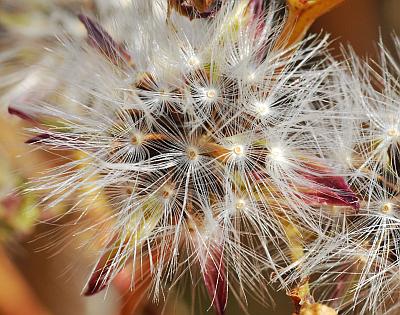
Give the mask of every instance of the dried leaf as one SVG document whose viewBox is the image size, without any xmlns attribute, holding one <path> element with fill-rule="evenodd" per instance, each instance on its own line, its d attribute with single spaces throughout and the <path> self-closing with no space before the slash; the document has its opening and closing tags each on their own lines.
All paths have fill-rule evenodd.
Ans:
<svg viewBox="0 0 400 315">
<path fill-rule="evenodd" d="M 107 247 L 108 249 L 99 260 L 89 280 L 84 295 L 92 295 L 97 293 L 104 289 L 110 282 L 115 275 L 125 266 L 126 262 L 130 259 L 129 255 L 123 255 L 124 259 L 118 259 L 117 256 L 126 251 L 132 249 L 132 252 L 139 247 L 143 239 L 147 239 L 148 235 L 154 230 L 163 213 L 161 209 L 158 211 L 152 211 L 145 220 L 141 215 L 133 215 L 131 219 L 131 225 L 136 227 L 134 231 L 130 231 L 135 235 L 131 237 L 128 232 L 121 240 L 120 236 L 115 236 L 109 243 Z M 168 255 L 167 248 L 161 250 L 157 247 L 153 247 L 150 255 L 154 265 L 161 254 L 162 255 Z M 149 209 L 154 209 L 149 205 L 145 205 L 143 211 L 149 206 Z M 146 270 L 146 264 L 140 267 Z M 150 273 L 150 262 L 148 268 Z M 140 271 L 140 274 L 145 271 Z"/>
<path fill-rule="evenodd" d="M 345 180 L 343 176 L 334 175 L 332 171 L 325 167 L 309 166 L 312 172 L 302 174 L 305 178 L 316 184 L 316 188 L 303 188 L 299 187 L 299 191 L 307 195 L 306 201 L 310 204 L 320 205 L 343 206 L 350 207 L 357 211 L 359 210 L 360 206 L 358 198 L 351 189 Z"/>
<path fill-rule="evenodd" d="M 31 138 L 25 141 L 26 144 L 41 144 L 45 142 L 47 140 L 52 139 L 52 135 L 44 133 L 39 135 L 38 135 Z"/>
<path fill-rule="evenodd" d="M 207 256 L 204 262 L 203 271 L 202 269 L 204 282 L 209 296 L 212 301 L 215 310 L 218 315 L 223 315 L 225 312 L 225 308 L 227 300 L 227 284 L 226 271 L 224 262 L 223 257 L 223 249 L 219 247 L 214 248 L 210 247 L 207 252 Z"/>
<path fill-rule="evenodd" d="M 56 148 L 64 150 L 73 150 L 75 149 L 71 143 L 74 139 L 74 143 L 78 145 L 78 141 L 80 141 L 78 138 L 72 139 L 70 137 L 66 137 L 60 134 L 44 133 L 43 133 L 29 139 L 24 142 L 27 144 L 31 144 L 50 145 L 54 148 Z"/>
<path fill-rule="evenodd" d="M 14 107 L 9 106 L 8 108 L 8 112 L 10 115 L 14 115 L 22 119 L 31 123 L 32 123 L 36 124 L 37 122 L 33 117 L 26 113 L 21 110 L 18 109 Z"/>
<path fill-rule="evenodd" d="M 108 286 L 111 279 L 117 267 L 119 267 L 119 264 L 116 264 L 114 260 L 116 251 L 117 250 L 113 249 L 108 251 L 101 257 L 96 266 L 88 282 L 85 290 L 83 294 L 86 296 L 91 296 L 101 291 Z"/>
<path fill-rule="evenodd" d="M 107 31 L 103 29 L 101 25 L 83 14 L 79 14 L 78 16 L 80 20 L 84 25 L 87 31 L 88 35 L 88 41 L 91 46 L 95 48 L 111 61 L 113 63 L 117 65 L 122 65 L 133 66 L 133 63 L 131 57 L 124 47 L 116 42 L 108 33 Z"/>
</svg>

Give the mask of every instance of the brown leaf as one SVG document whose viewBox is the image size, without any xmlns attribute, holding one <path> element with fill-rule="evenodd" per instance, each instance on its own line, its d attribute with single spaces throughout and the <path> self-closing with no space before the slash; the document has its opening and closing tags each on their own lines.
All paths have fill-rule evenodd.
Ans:
<svg viewBox="0 0 400 315">
<path fill-rule="evenodd" d="M 42 145 L 46 145 L 50 146 L 55 149 L 66 150 L 73 150 L 76 148 L 70 143 L 73 141 L 75 145 L 79 145 L 79 143 L 81 140 L 77 137 L 71 138 L 73 137 L 68 137 L 61 135 L 63 134 L 42 133 L 42 134 L 37 135 L 25 141 L 26 144 Z"/>
<path fill-rule="evenodd" d="M 114 257 L 112 252 L 107 252 L 99 261 L 96 266 L 96 267 L 91 276 L 85 290 L 83 294 L 86 296 L 91 296 L 98 293 L 108 286 L 117 265 L 114 261 Z"/>
<path fill-rule="evenodd" d="M 37 122 L 32 116 L 24 112 L 23 111 L 11 106 L 8 107 L 8 112 L 10 115 L 14 115 L 22 119 L 31 123 L 32 123 L 36 124 Z"/>
<path fill-rule="evenodd" d="M 87 16 L 80 13 L 78 16 L 80 20 L 84 25 L 87 31 L 88 35 L 88 43 L 99 51 L 113 63 L 117 65 L 121 65 L 134 66 L 131 57 L 124 47 L 116 42 L 100 24 L 94 21 Z"/>
<path fill-rule="evenodd" d="M 345 206 L 350 207 L 357 211 L 359 210 L 360 206 L 358 198 L 351 189 L 345 180 L 343 176 L 336 175 L 329 169 L 325 167 L 319 167 L 314 165 L 310 167 L 310 173 L 303 173 L 303 176 L 308 180 L 316 184 L 316 188 L 304 187 L 298 187 L 299 191 L 305 194 L 308 203 L 318 205 Z"/>
<path fill-rule="evenodd" d="M 225 312 L 225 308 L 227 300 L 227 285 L 226 270 L 223 258 L 223 249 L 219 247 L 215 248 L 211 247 L 208 249 L 207 256 L 204 262 L 203 271 L 203 279 L 209 296 L 212 301 L 215 310 L 218 315 L 223 315 Z"/>
<path fill-rule="evenodd" d="M 335 172 L 326 167 L 308 164 L 303 165 L 307 170 L 298 172 L 299 179 L 298 179 L 296 184 L 294 184 L 295 188 L 299 194 L 298 195 L 306 203 L 313 206 L 327 205 L 334 206 L 341 206 L 350 207 L 356 211 L 360 209 L 359 199 L 347 183 L 344 177 L 333 173 Z M 253 172 L 252 175 L 256 181 L 265 181 L 269 179 L 267 174 L 259 172 Z M 300 182 L 300 178 L 303 178 L 305 183 L 303 186 Z"/>
<path fill-rule="evenodd" d="M 52 139 L 52 135 L 44 133 L 33 137 L 25 141 L 26 144 L 42 144 L 46 142 L 46 140 Z"/>
<path fill-rule="evenodd" d="M 85 290 L 84 293 L 85 296 L 90 296 L 95 294 L 101 291 L 108 286 L 113 277 L 116 273 L 118 269 L 122 269 L 122 262 L 117 261 L 116 256 L 126 247 L 127 243 L 120 241 L 116 235 L 109 242 L 107 246 L 108 250 L 105 251 L 98 261 L 95 268 L 90 277 Z"/>
<path fill-rule="evenodd" d="M 99 260 L 90 277 L 84 293 L 85 296 L 91 296 L 101 291 L 108 286 L 115 276 L 117 289 L 121 292 L 132 289 L 132 295 L 137 296 L 142 296 L 143 290 L 150 288 L 152 276 L 151 268 L 158 264 L 159 259 L 169 259 L 170 251 L 168 245 L 162 248 L 156 246 L 151 249 L 151 253 L 144 254 L 139 260 L 134 271 L 131 270 L 126 265 L 128 261 L 131 261 L 131 257 L 127 257 L 126 259 L 118 260 L 117 255 L 125 251 L 130 248 L 129 239 L 121 240 L 116 236 L 109 242 L 108 249 Z M 135 278 L 128 276 L 130 270 L 130 274 L 134 272 Z M 134 279 L 134 283 L 130 282 Z"/>
</svg>

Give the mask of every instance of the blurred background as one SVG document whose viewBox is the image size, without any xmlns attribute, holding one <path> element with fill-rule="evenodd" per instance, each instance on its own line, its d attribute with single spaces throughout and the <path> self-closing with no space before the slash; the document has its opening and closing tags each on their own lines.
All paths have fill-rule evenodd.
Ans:
<svg viewBox="0 0 400 315">
<path fill-rule="evenodd" d="M 78 36 L 83 36 L 84 30 L 75 17 L 76 12 L 91 11 L 106 18 L 112 14 L 113 2 L 128 0 L 0 0 L 0 193 L 0 315 L 35 315 L 39 314 L 56 315 L 128 315 L 128 311 L 121 312 L 121 304 L 127 303 L 116 287 L 111 287 L 107 292 L 91 297 L 82 297 L 81 293 L 95 257 L 95 250 L 82 253 L 79 244 L 79 239 L 72 238 L 70 230 L 60 228 L 62 221 L 55 224 L 39 224 L 46 219 L 36 207 L 36 196 L 27 194 L 19 195 L 20 187 L 38 172 L 49 167 L 41 153 L 31 152 L 24 144 L 23 123 L 17 118 L 9 116 L 6 111 L 9 99 L 22 92 L 14 87 L 14 83 L 26 79 L 23 88 L 30 88 L 37 77 L 24 78 L 24 66 L 40 60 L 40 53 L 44 47 L 52 47 L 53 35 L 65 30 Z M 310 31 L 318 33 L 323 30 L 331 34 L 333 52 L 338 55 L 340 45 L 351 44 L 357 53 L 363 56 L 374 57 L 376 44 L 381 34 L 388 47 L 391 47 L 390 35 L 394 32 L 400 33 L 400 0 L 348 0 L 340 6 L 317 21 Z M 268 309 L 268 314 L 291 315 L 292 305 L 283 292 L 277 299 L 277 305 Z M 183 300 L 175 298 L 172 306 L 165 309 L 165 314 L 187 314 L 191 308 Z M 244 314 L 232 298 L 226 314 Z M 249 314 L 266 314 L 265 310 L 250 300 Z M 142 309 L 142 314 L 158 314 L 159 309 L 150 303 Z M 49 247 L 49 238 L 53 245 Z M 62 210 L 54 209 L 55 213 Z"/>
<path fill-rule="evenodd" d="M 360 55 L 372 57 L 376 56 L 375 43 L 379 38 L 381 33 L 385 43 L 392 49 L 390 37 L 392 33 L 400 34 L 400 1 L 396 0 L 346 0 L 343 4 L 338 7 L 318 20 L 311 29 L 312 32 L 318 32 L 324 30 L 331 34 L 334 41 L 333 46 L 337 47 L 341 44 L 351 44 L 355 51 Z"/>
</svg>

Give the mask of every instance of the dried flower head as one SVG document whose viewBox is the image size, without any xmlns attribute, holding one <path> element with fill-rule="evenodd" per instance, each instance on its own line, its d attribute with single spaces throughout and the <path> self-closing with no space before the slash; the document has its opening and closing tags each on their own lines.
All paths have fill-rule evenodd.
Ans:
<svg viewBox="0 0 400 315">
<path fill-rule="evenodd" d="M 301 273 L 300 278 L 316 277 L 312 284 L 316 296 L 338 309 L 344 314 L 394 314 L 398 312 L 400 252 L 399 215 L 399 157 L 400 140 L 395 132 L 399 127 L 400 108 L 399 63 L 398 58 L 390 54 L 380 42 L 380 58 L 378 62 L 360 60 L 351 52 L 344 69 L 338 68 L 335 72 L 338 93 L 329 105 L 331 111 L 332 136 L 336 140 L 332 150 L 338 147 L 337 156 L 343 167 L 343 172 L 347 174 L 351 188 L 360 199 L 360 208 L 358 213 L 347 213 L 346 217 L 339 217 L 335 223 L 325 227 L 325 232 L 304 247 L 306 255 L 281 272 L 288 274 L 290 269 Z M 286 278 L 290 282 L 297 280 L 298 274 L 294 272 Z M 399 39 L 394 37 L 397 52 L 400 51 Z"/>
<path fill-rule="evenodd" d="M 51 206 L 74 199 L 69 212 L 77 211 L 87 197 L 94 199 L 106 196 L 112 212 L 90 227 L 106 235 L 106 243 L 84 293 L 90 295 L 102 290 L 127 264 L 132 266 L 132 288 L 140 287 L 158 297 L 164 286 L 174 285 L 184 271 L 189 270 L 194 283 L 199 275 L 218 314 L 223 314 L 229 289 L 260 293 L 266 285 L 265 269 L 277 271 L 275 256 L 288 260 L 285 250 L 291 245 L 286 240 L 288 223 L 307 230 L 310 235 L 321 233 L 321 219 L 330 221 L 329 217 L 321 208 L 335 206 L 358 210 L 360 201 L 337 171 L 335 160 L 328 158 L 333 149 L 325 132 L 332 132 L 331 111 L 315 104 L 331 94 L 325 82 L 332 75 L 325 50 L 327 39 L 311 38 L 300 44 L 283 45 L 282 22 L 276 15 L 278 7 L 273 3 L 266 9 L 257 1 L 142 1 L 136 0 L 119 13 L 113 29 L 108 29 L 86 15 L 78 16 L 88 32 L 86 40 L 63 39 L 63 49 L 57 50 L 59 65 L 48 71 L 57 83 L 46 97 L 33 96 L 15 101 L 9 112 L 37 123 L 29 130 L 35 135 L 26 142 L 65 157 L 65 161 L 38 180 L 35 189 L 47 192 L 44 202 Z M 80 219 L 87 214 L 89 207 L 83 207 Z"/>
</svg>

